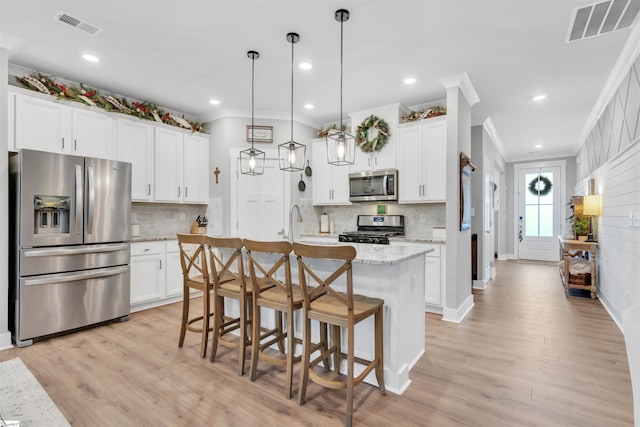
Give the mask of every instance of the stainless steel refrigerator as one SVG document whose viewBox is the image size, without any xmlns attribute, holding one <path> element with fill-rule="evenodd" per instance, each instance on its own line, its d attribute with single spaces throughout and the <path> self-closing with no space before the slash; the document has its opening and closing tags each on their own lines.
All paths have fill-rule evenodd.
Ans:
<svg viewBox="0 0 640 427">
<path fill-rule="evenodd" d="M 131 167 L 129 163 L 28 150 L 22 150 L 10 158 L 10 323 L 14 342 L 19 346 L 29 345 L 39 338 L 115 319 L 127 319 L 130 308 L 130 222 L 131 200 Z"/>
</svg>

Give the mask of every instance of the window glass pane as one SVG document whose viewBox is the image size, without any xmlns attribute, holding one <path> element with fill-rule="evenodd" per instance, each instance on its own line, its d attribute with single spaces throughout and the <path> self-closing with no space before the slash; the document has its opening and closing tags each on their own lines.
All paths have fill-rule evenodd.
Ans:
<svg viewBox="0 0 640 427">
<path fill-rule="evenodd" d="M 553 237 L 553 205 L 541 205 L 539 211 L 540 223 L 539 236 L 544 237 Z"/>
<path fill-rule="evenodd" d="M 541 176 L 546 178 L 552 183 L 551 188 L 548 194 L 539 197 L 539 203 L 542 204 L 547 204 L 552 205 L 553 203 L 553 192 L 554 188 L 553 181 L 553 173 L 549 172 L 547 173 L 542 173 Z M 541 190 L 545 188 L 544 182 L 540 182 L 539 187 Z"/>
<path fill-rule="evenodd" d="M 524 208 L 526 209 L 525 214 L 525 235 L 529 237 L 534 237 L 538 236 L 538 205 L 528 205 Z"/>
<path fill-rule="evenodd" d="M 525 174 L 525 203 L 526 205 L 537 204 L 538 202 L 538 196 L 534 194 L 532 194 L 529 190 L 529 184 L 539 175 L 536 173 L 534 174 Z"/>
</svg>

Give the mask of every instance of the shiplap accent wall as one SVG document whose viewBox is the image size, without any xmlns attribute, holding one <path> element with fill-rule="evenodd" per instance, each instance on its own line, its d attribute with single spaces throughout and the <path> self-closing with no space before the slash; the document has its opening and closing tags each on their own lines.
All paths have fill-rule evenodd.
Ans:
<svg viewBox="0 0 640 427">
<path fill-rule="evenodd" d="M 640 57 L 638 57 L 600 117 L 577 155 L 578 162 L 576 194 L 586 194 L 588 180 L 594 178 L 595 194 L 601 194 L 603 199 L 602 215 L 597 219 L 597 230 L 599 245 L 598 277 L 599 281 L 599 297 L 619 326 L 623 310 L 632 305 L 640 305 L 640 227 L 634 227 L 629 224 L 629 213 L 640 213 Z"/>
</svg>

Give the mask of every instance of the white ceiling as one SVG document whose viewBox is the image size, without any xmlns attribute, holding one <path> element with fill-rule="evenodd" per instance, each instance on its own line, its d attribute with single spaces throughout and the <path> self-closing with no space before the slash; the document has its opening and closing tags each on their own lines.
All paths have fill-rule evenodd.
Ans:
<svg viewBox="0 0 640 427">
<path fill-rule="evenodd" d="M 624 29 L 593 38 L 566 43 L 574 9 L 592 3 L 584 0 L 425 0 L 417 1 L 395 0 L 288 0 L 223 1 L 211 0 L 75 0 L 0 0 L 0 36 L 22 39 L 9 53 L 11 63 L 159 105 L 203 119 L 251 113 L 251 63 L 245 52 L 257 49 L 262 57 L 255 62 L 255 116 L 288 118 L 290 109 L 290 76 L 291 46 L 286 40 L 286 33 L 296 31 L 302 38 L 295 46 L 295 62 L 309 61 L 314 65 L 310 71 L 295 70 L 294 119 L 317 127 L 339 120 L 339 71 L 340 25 L 334 18 L 335 9 L 348 8 L 352 16 L 344 25 L 344 114 L 397 102 L 410 106 L 445 98 L 445 91 L 437 79 L 466 71 L 481 100 L 472 109 L 472 124 L 480 124 L 491 117 L 505 158 L 509 161 L 576 155 L 588 117 L 631 31 Z M 105 30 L 96 38 L 52 19 L 60 9 Z M 97 64 L 85 62 L 80 56 L 90 52 L 102 60 Z M 537 104 L 530 99 L 538 93 L 547 93 L 548 99 Z M 413 86 L 403 85 L 403 78 L 411 76 L 418 80 Z M 212 97 L 221 101 L 218 107 L 208 103 Z M 533 153 L 535 143 L 544 145 L 539 153 Z M 314 103 L 315 110 L 304 110 L 305 103 Z"/>
</svg>

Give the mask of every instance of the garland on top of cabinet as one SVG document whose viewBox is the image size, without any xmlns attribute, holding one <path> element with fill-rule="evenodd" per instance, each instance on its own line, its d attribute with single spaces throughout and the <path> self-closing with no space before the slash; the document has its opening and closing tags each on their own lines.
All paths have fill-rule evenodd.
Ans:
<svg viewBox="0 0 640 427">
<path fill-rule="evenodd" d="M 552 184 L 550 180 L 546 177 L 542 175 L 539 175 L 533 179 L 528 185 L 528 189 L 531 194 L 535 196 L 541 196 L 539 197 L 546 196 L 550 192 L 552 188 Z M 543 184 L 542 188 L 539 188 L 538 185 L 539 182 Z"/>
<path fill-rule="evenodd" d="M 58 83 L 51 77 L 37 73 L 22 77 L 16 77 L 17 81 L 23 84 L 26 88 L 67 100 L 79 102 L 111 112 L 112 111 L 135 116 L 144 119 L 163 123 L 194 131 L 205 133 L 204 124 L 178 117 L 148 102 L 128 102 L 124 97 L 120 98 L 110 95 L 103 95 L 96 89 L 86 87 L 82 84 L 78 87 Z"/>
<path fill-rule="evenodd" d="M 386 143 L 390 134 L 388 124 L 383 120 L 373 115 L 371 115 L 358 126 L 356 130 L 356 142 L 361 149 L 365 152 L 380 151 L 381 149 Z M 377 130 L 377 134 L 373 139 L 369 140 L 369 131 L 372 127 Z"/>
</svg>

